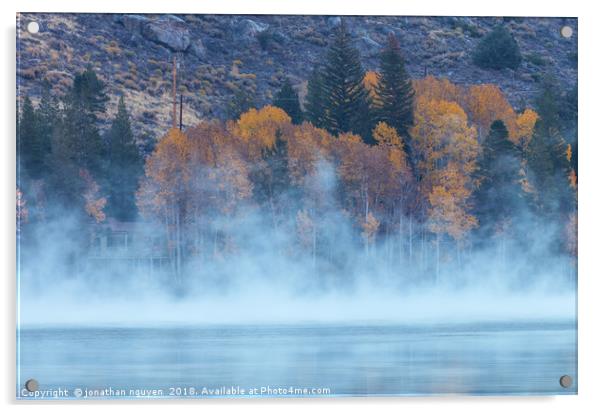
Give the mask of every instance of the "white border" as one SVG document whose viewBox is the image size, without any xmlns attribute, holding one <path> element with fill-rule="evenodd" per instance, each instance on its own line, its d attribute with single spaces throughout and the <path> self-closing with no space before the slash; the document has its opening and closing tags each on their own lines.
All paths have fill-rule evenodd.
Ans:
<svg viewBox="0 0 602 413">
<path fill-rule="evenodd" d="M 171 0 L 166 2 L 143 0 L 105 0 L 98 2 L 59 0 L 20 0 L 1 2 L 3 61 L 1 65 L 3 90 L 0 112 L 4 132 L 0 138 L 1 145 L 0 180 L 2 231 L 0 250 L 4 266 L 2 306 L 4 313 L 2 348 L 5 363 L 0 382 L 3 403 L 10 409 L 30 410 L 37 407 L 51 412 L 78 411 L 83 407 L 94 411 L 134 409 L 160 412 L 170 405 L 192 411 L 207 410 L 235 411 L 243 409 L 253 412 L 278 411 L 304 412 L 308 409 L 323 411 L 337 409 L 353 412 L 375 409 L 386 411 L 426 411 L 499 412 L 518 411 L 575 412 L 602 411 L 602 400 L 600 352 L 602 348 L 600 328 L 602 270 L 599 265 L 601 185 L 600 160 L 602 153 L 602 140 L 599 102 L 602 97 L 600 85 L 602 18 L 593 1 L 555 0 L 540 1 L 508 0 L 501 2 L 458 0 L 362 0 L 335 1 L 331 0 Z M 76 402 L 16 403 L 14 399 L 15 325 L 15 249 L 14 245 L 15 135 L 15 11 L 40 12 L 108 12 L 262 14 L 322 14 L 439 15 L 574 16 L 579 17 L 579 135 L 580 165 L 579 186 L 579 396 L 539 397 L 382 398 L 267 400 L 206 400 L 115 402 L 82 403 Z"/>
</svg>

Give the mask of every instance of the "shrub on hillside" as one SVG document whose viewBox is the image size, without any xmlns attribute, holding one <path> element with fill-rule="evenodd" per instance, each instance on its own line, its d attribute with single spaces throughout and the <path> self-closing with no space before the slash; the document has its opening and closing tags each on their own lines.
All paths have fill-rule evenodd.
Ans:
<svg viewBox="0 0 602 413">
<path fill-rule="evenodd" d="M 506 68 L 517 69 L 522 59 L 517 42 L 508 30 L 502 26 L 497 26 L 485 37 L 481 41 L 477 47 L 473 57 L 474 63 L 481 68 L 498 70 Z"/>
</svg>

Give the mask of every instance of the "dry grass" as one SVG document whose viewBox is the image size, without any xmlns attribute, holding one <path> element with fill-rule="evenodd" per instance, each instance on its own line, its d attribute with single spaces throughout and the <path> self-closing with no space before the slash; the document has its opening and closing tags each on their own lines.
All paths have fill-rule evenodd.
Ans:
<svg viewBox="0 0 602 413">
<path fill-rule="evenodd" d="M 137 119 L 141 119 L 145 116 L 148 117 L 150 112 L 154 116 L 157 124 L 156 134 L 162 136 L 171 125 L 171 112 L 172 108 L 171 103 L 171 94 L 167 91 L 155 97 L 150 96 L 145 92 L 138 91 L 138 90 L 129 89 L 124 91 L 127 108 L 132 116 Z M 198 124 L 201 120 L 191 108 L 185 105 L 183 115 L 183 121 L 184 125 L 189 126 Z M 116 111 L 118 97 L 114 96 L 111 100 L 109 111 L 114 114 Z M 190 96 L 185 94 L 185 98 Z"/>
<path fill-rule="evenodd" d="M 109 42 L 109 43 L 105 45 L 104 49 L 109 55 L 114 56 L 118 56 L 122 54 L 122 50 L 119 46 L 117 42 L 118 41 L 113 40 Z"/>
<path fill-rule="evenodd" d="M 52 15 L 48 20 L 44 22 L 49 28 L 53 29 L 57 29 L 63 26 L 68 30 L 72 32 L 79 30 L 79 26 L 75 21 L 74 17 L 62 15 Z"/>
</svg>

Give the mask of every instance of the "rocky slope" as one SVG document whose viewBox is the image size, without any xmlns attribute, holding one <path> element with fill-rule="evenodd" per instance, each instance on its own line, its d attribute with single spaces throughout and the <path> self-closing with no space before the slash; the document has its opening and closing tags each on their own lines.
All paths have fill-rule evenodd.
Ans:
<svg viewBox="0 0 602 413">
<path fill-rule="evenodd" d="M 268 103 L 283 79 L 288 75 L 303 95 L 310 68 L 323 57 L 330 33 L 344 19 L 352 32 L 366 69 L 376 70 L 378 53 L 388 34 L 393 33 L 400 38 L 411 76 L 422 77 L 426 73 L 444 77 L 461 84 L 493 82 L 502 88 L 514 106 L 521 108 L 531 103 L 543 73 L 551 72 L 567 87 L 574 86 L 577 76 L 577 19 L 438 17 L 346 17 L 324 16 L 131 15 L 93 14 L 21 14 L 18 20 L 17 79 L 21 94 L 28 94 L 35 99 L 40 93 L 42 79 L 49 79 L 57 93 L 64 92 L 71 82 L 73 74 L 91 64 L 106 83 L 111 97 L 110 113 L 114 112 L 118 94 L 124 93 L 137 129 L 157 136 L 170 124 L 171 58 L 176 55 L 179 62 L 179 88 L 184 97 L 184 123 L 189 126 L 204 117 L 224 117 L 226 103 L 237 89 L 256 90 L 257 104 Z M 524 57 L 519 70 L 492 71 L 479 69 L 472 63 L 471 54 L 482 36 L 502 21 L 515 36 Z M 24 29 L 29 20 L 40 23 L 40 32 L 32 35 Z M 560 28 L 565 25 L 572 26 L 573 35 L 567 39 L 560 35 Z"/>
</svg>

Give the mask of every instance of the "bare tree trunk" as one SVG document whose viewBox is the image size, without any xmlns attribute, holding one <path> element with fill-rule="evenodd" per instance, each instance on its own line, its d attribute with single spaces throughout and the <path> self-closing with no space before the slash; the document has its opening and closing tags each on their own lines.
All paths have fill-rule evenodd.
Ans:
<svg viewBox="0 0 602 413">
<path fill-rule="evenodd" d="M 505 235 L 502 235 L 502 268 L 506 269 L 505 268 L 506 264 L 506 239 Z"/>
<path fill-rule="evenodd" d="M 421 248 L 420 257 L 420 265 L 421 271 L 424 271 L 425 267 L 426 257 L 426 236 L 424 227 L 422 228 L 421 229 L 421 245 L 420 250 Z"/>
<path fill-rule="evenodd" d="M 165 225 L 167 248 L 169 256 L 169 261 L 171 265 L 172 275 L 176 278 L 176 271 L 175 252 L 174 237 L 170 228 L 169 221 L 170 223 L 170 214 L 173 220 L 173 208 L 165 207 Z"/>
<path fill-rule="evenodd" d="M 439 282 L 440 270 L 440 234 L 441 233 L 437 232 L 436 239 L 436 275 L 435 282 L 436 286 Z"/>
<path fill-rule="evenodd" d="M 410 264 L 411 264 L 413 257 L 413 219 L 411 215 L 409 218 L 409 256 Z"/>
<path fill-rule="evenodd" d="M 400 208 L 399 229 L 399 262 L 401 266 L 403 263 L 403 210 L 404 209 Z"/>
<path fill-rule="evenodd" d="M 461 254 L 460 245 L 459 241 L 456 241 L 456 258 L 458 267 L 462 266 L 461 265 Z"/>
<path fill-rule="evenodd" d="M 217 255 L 217 241 L 218 233 L 217 228 L 214 228 L 213 245 L 213 257 L 215 258 Z"/>
<path fill-rule="evenodd" d="M 316 259 L 317 239 L 317 234 L 315 218 L 314 219 L 312 227 L 312 264 L 315 271 L 316 268 Z"/>
<path fill-rule="evenodd" d="M 180 283 L 181 273 L 181 269 L 182 253 L 181 248 L 182 248 L 181 244 L 182 240 L 181 233 L 180 210 L 179 205 L 176 205 L 175 215 L 176 227 L 176 280 Z"/>
</svg>

